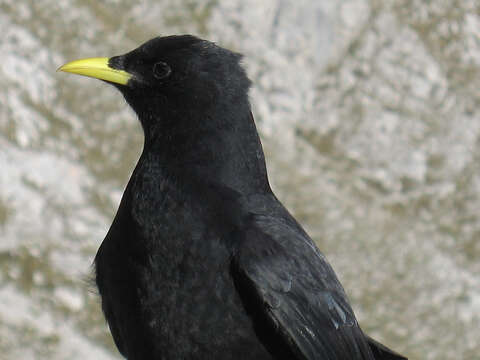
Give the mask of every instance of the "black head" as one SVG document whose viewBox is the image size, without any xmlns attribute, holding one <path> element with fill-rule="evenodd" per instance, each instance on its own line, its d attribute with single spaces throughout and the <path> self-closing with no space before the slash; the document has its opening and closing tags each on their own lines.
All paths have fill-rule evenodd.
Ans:
<svg viewBox="0 0 480 360">
<path fill-rule="evenodd" d="M 124 55 L 109 58 L 109 66 L 115 69 L 122 70 L 132 75 L 126 85 L 113 83 L 122 93 L 130 105 L 138 114 L 145 128 L 150 128 L 149 121 L 170 121 L 168 119 L 191 118 L 193 114 L 202 114 L 209 117 L 220 107 L 229 106 L 248 105 L 248 90 L 250 83 L 240 63 L 241 55 L 222 48 L 209 41 L 203 40 L 190 35 L 177 36 L 157 37 L 143 44 L 136 49 Z M 161 115 L 152 119 L 152 112 Z"/>
<path fill-rule="evenodd" d="M 116 86 L 139 117 L 145 132 L 145 154 L 150 154 L 167 167 L 187 169 L 198 178 L 212 177 L 234 188 L 267 188 L 266 173 L 262 149 L 251 113 L 248 97 L 250 82 L 240 64 L 241 56 L 207 41 L 189 35 L 154 38 L 134 50 L 123 55 L 110 58 L 94 58 L 74 61 L 63 66 L 60 70 L 102 79 Z"/>
</svg>

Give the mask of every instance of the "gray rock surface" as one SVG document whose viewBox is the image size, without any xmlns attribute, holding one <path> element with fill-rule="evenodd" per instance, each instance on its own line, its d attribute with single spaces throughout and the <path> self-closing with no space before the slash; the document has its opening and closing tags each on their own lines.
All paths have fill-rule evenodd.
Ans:
<svg viewBox="0 0 480 360">
<path fill-rule="evenodd" d="M 104 1 L 0 0 L 0 334 L 0 359 L 119 359 L 100 311 L 99 300 L 90 282 L 92 259 L 109 226 L 130 173 L 141 150 L 142 134 L 138 123 L 119 94 L 101 82 L 54 72 L 65 61 L 91 56 L 109 56 L 125 52 L 154 36 L 179 33 L 193 33 L 245 54 L 244 62 L 255 85 L 251 92 L 253 108 L 265 148 L 271 180 L 277 194 L 307 228 L 332 263 L 351 298 L 360 321 L 367 332 L 412 359 L 480 359 L 480 59 L 480 6 L 478 1 L 357 0 L 329 1 L 310 0 L 148 1 L 138 4 L 123 0 Z"/>
</svg>

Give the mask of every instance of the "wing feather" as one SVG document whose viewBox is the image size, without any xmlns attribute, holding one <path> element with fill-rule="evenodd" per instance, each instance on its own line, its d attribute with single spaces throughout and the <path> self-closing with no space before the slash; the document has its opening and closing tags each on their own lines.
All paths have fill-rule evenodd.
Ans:
<svg viewBox="0 0 480 360">
<path fill-rule="evenodd" d="M 233 258 L 232 269 L 238 291 L 252 295 L 254 311 L 269 323 L 269 328 L 276 332 L 283 342 L 298 359 L 313 359 L 336 360 L 352 359 L 374 360 L 371 350 L 350 306 L 346 295 L 331 267 L 306 234 L 300 229 L 277 219 L 262 217 L 256 217 L 250 221 L 242 233 L 242 241 Z"/>
</svg>

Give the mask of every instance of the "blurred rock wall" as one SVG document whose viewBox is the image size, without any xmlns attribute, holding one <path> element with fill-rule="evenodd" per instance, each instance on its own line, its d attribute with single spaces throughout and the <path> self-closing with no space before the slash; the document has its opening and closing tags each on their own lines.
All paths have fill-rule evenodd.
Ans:
<svg viewBox="0 0 480 360">
<path fill-rule="evenodd" d="M 99 301 L 90 280 L 93 257 L 110 224 L 124 188 L 143 143 L 141 128 L 117 91 L 100 82 L 56 73 L 55 69 L 68 60 L 91 56 L 110 56 L 128 51 L 153 36 L 190 32 L 245 54 L 244 63 L 254 84 L 251 94 L 252 106 L 265 148 L 272 186 L 287 206 L 306 227 L 332 263 L 351 298 L 364 330 L 412 359 L 480 359 L 480 120 L 480 3 L 473 1 L 356 0 L 335 2 L 312 0 L 148 1 L 137 4 L 126 0 L 0 1 L 0 270 L 0 359 L 119 359 L 100 311 Z"/>
</svg>

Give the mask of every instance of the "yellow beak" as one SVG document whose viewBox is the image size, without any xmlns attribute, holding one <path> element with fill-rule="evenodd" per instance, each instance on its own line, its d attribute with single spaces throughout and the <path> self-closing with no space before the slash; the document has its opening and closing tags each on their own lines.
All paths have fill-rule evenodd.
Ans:
<svg viewBox="0 0 480 360">
<path fill-rule="evenodd" d="M 76 60 L 68 63 L 60 67 L 57 71 L 62 71 L 95 78 L 123 85 L 125 86 L 132 77 L 132 75 L 125 71 L 112 68 L 109 65 L 109 58 L 88 58 L 86 59 Z"/>
</svg>

